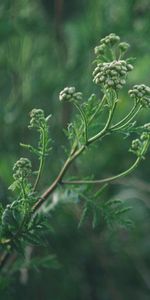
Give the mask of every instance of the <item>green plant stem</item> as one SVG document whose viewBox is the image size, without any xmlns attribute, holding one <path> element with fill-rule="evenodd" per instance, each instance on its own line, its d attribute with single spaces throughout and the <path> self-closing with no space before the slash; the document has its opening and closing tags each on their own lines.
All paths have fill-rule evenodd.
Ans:
<svg viewBox="0 0 150 300">
<path fill-rule="evenodd" d="M 41 196 L 33 206 L 31 211 L 32 215 L 35 214 L 42 205 L 48 198 L 58 186 L 60 184 L 69 184 L 96 183 L 107 183 L 114 180 L 127 175 L 133 171 L 138 165 L 142 158 L 142 156 L 138 157 L 134 164 L 127 170 L 119 174 L 105 179 L 98 180 L 94 180 L 70 181 L 62 181 L 62 179 L 66 173 L 69 167 L 72 163 L 88 146 L 90 144 L 96 141 L 100 138 L 105 136 L 108 133 L 109 129 L 113 116 L 116 107 L 117 101 L 114 101 L 112 108 L 109 112 L 109 114 L 108 119 L 104 128 L 97 134 L 88 140 L 86 145 L 82 145 L 79 149 L 73 151 L 72 150 L 70 155 L 64 164 L 57 177 L 50 186 Z M 4 255 L 0 265 L 0 266 L 1 271 L 11 257 L 11 253 L 6 252 Z M 143 151 L 142 154 L 143 156 L 146 151 L 148 147 L 149 143 L 146 143 Z M 41 170 L 40 173 L 41 175 Z M 40 179 L 40 174 L 39 177 Z"/>
<path fill-rule="evenodd" d="M 57 177 L 50 186 L 42 195 L 38 200 L 33 206 L 32 209 L 32 213 L 35 213 L 38 208 L 42 205 L 52 192 L 56 189 L 59 184 L 61 184 L 62 180 L 62 179 L 72 162 L 85 150 L 86 146 L 87 145 L 82 145 L 76 152 L 67 159 L 59 173 Z"/>
<path fill-rule="evenodd" d="M 84 112 L 79 105 L 75 102 L 73 102 L 74 105 L 80 113 L 81 116 L 84 124 L 84 128 L 85 140 L 85 145 L 87 142 L 88 138 L 88 134 L 87 130 L 88 132 L 88 127 L 86 117 Z"/>
<path fill-rule="evenodd" d="M 106 99 L 106 95 L 104 95 L 98 106 L 98 107 L 95 112 L 92 116 L 88 123 L 86 122 L 86 128 L 88 128 L 88 127 L 96 115 L 101 109 L 104 104 Z M 73 148 L 72 146 L 71 154 L 72 154 L 74 153 L 77 146 L 77 142 L 75 141 Z M 81 132 L 82 130 L 82 124 L 79 131 Z M 79 136 L 78 138 L 76 133 L 76 136 L 79 140 Z M 85 115 L 85 119 L 86 121 L 86 116 Z M 88 141 L 87 139 L 86 144 Z M 88 138 L 87 136 L 86 138 Z"/>
<path fill-rule="evenodd" d="M 108 49 L 110 54 L 112 58 L 112 60 L 116 60 L 116 57 L 114 52 L 113 52 L 111 44 L 109 44 L 109 48 Z"/>
<path fill-rule="evenodd" d="M 95 112 L 90 119 L 88 123 L 88 125 L 92 122 L 96 115 L 101 109 L 104 104 L 106 99 L 106 95 L 104 95 L 98 106 L 98 107 Z"/>
<path fill-rule="evenodd" d="M 121 124 L 123 123 L 127 120 L 128 120 L 129 117 L 131 117 L 135 110 L 137 106 L 136 102 L 133 107 L 130 111 L 122 120 L 115 124 L 111 126 L 111 129 L 113 129 L 119 126 L 119 125 L 123 125 Z"/>
<path fill-rule="evenodd" d="M 40 162 L 37 176 L 33 187 L 33 191 L 35 191 L 39 182 L 39 181 L 41 177 L 42 172 L 44 164 L 45 156 L 45 132 L 43 128 L 41 128 L 42 136 L 42 154 L 40 158 Z"/>
<path fill-rule="evenodd" d="M 147 150 L 149 146 L 150 141 L 150 137 L 145 143 L 143 150 L 141 154 L 131 166 L 126 170 L 114 176 L 103 179 L 97 180 L 82 180 L 62 181 L 63 184 L 96 184 L 107 183 L 115 180 L 122 177 L 129 175 L 139 164 Z"/>
<path fill-rule="evenodd" d="M 57 177 L 50 186 L 41 196 L 33 206 L 32 209 L 32 214 L 34 214 L 41 206 L 51 194 L 56 189 L 58 185 L 62 183 L 62 179 L 72 162 L 85 150 L 87 146 L 86 145 L 82 145 L 80 148 L 75 151 L 71 151 L 71 155 L 68 158 L 64 164 Z M 95 141 L 99 139 L 99 137 L 105 136 L 106 133 L 107 135 L 107 129 L 110 123 L 111 119 L 111 114 L 110 113 L 106 124 L 108 125 L 103 128 L 106 130 L 102 130 L 101 135 L 97 135 L 97 136 L 92 142 L 96 142 Z M 7 241 L 9 242 L 5 242 L 5 244 L 9 244 L 10 240 Z M 91 141 L 90 140 L 89 144 L 91 143 Z M 112 112 L 114 111 L 113 109 Z"/>
<path fill-rule="evenodd" d="M 114 129 L 114 127 L 109 128 L 112 130 L 112 128 L 114 132 L 115 131 L 122 129 L 128 125 L 135 117 L 139 112 L 141 110 L 142 106 L 140 105 L 138 109 L 137 108 L 137 112 L 136 110 L 135 112 L 132 116 L 126 123 L 121 125 L 122 126 L 117 127 L 117 125 Z"/>
<path fill-rule="evenodd" d="M 33 206 L 32 209 L 33 214 L 45 201 L 49 196 L 56 188 L 58 185 L 58 184 L 62 183 L 62 179 L 69 167 L 74 160 L 92 143 L 96 141 L 100 138 L 105 136 L 107 133 L 107 131 L 111 122 L 114 112 L 117 102 L 118 101 L 114 101 L 112 108 L 109 112 L 108 120 L 107 121 L 105 126 L 102 131 L 101 131 L 96 135 L 92 138 L 88 140 L 86 145 L 83 145 L 71 155 L 69 157 L 64 164 L 58 176 L 57 177 L 47 190 L 43 194 Z"/>
<path fill-rule="evenodd" d="M 26 199 L 26 194 L 24 185 L 24 181 L 22 177 L 21 182 L 22 183 L 20 183 L 23 195 L 24 199 Z"/>
<path fill-rule="evenodd" d="M 125 171 L 118 174 L 114 176 L 103 179 L 97 180 L 77 180 L 68 181 L 66 180 L 61 182 L 64 184 L 98 184 L 110 182 L 119 178 L 127 175 L 133 171 L 138 165 L 141 160 L 141 158 L 137 158 L 137 159 L 131 167 Z"/>
<path fill-rule="evenodd" d="M 105 127 L 98 133 L 94 136 L 88 140 L 88 144 L 91 144 L 92 143 L 103 136 L 104 136 L 107 131 L 107 130 L 109 127 L 113 117 L 114 112 L 116 107 L 117 101 L 114 101 L 112 108 L 109 112 L 109 114 Z"/>
</svg>

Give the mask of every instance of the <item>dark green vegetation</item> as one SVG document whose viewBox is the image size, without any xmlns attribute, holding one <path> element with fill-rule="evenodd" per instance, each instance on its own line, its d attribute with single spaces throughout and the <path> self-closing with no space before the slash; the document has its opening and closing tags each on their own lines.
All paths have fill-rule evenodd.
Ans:
<svg viewBox="0 0 150 300">
<path fill-rule="evenodd" d="M 129 76 L 128 84 L 119 93 L 118 111 L 115 116 L 115 121 L 119 122 L 132 108 L 133 100 L 127 96 L 127 90 L 131 89 L 130 96 L 138 95 L 138 101 L 145 96 L 145 86 L 131 88 L 135 84 L 144 83 L 149 86 L 149 1 L 143 1 L 109 1 L 105 3 L 101 1 L 86 1 L 75 2 L 65 1 L 65 5 L 59 1 L 19 1 L 6 1 L 1 4 L 1 22 L 0 26 L 1 42 L 0 62 L 1 66 L 1 109 L 0 113 L 1 131 L 1 190 L 0 190 L 3 207 L 14 200 L 14 193 L 9 194 L 6 187 L 12 183 L 12 176 L 11 171 L 13 164 L 18 156 L 27 156 L 26 149 L 20 149 L 19 142 L 35 145 L 38 137 L 26 129 L 27 117 L 29 111 L 34 107 L 44 109 L 46 116 L 51 113 L 53 115 L 49 122 L 50 126 L 50 136 L 53 141 L 45 140 L 44 154 L 42 154 L 43 128 L 47 137 L 47 121 L 41 111 L 32 111 L 30 126 L 37 128 L 40 134 L 40 141 L 37 149 L 28 147 L 31 152 L 33 170 L 38 169 L 36 156 L 41 164 L 39 169 L 43 169 L 42 159 L 53 145 L 53 149 L 47 157 L 46 167 L 40 182 L 38 173 L 34 188 L 38 185 L 38 191 L 42 192 L 57 175 L 67 154 L 69 148 L 61 128 L 67 128 L 67 123 L 74 119 L 74 111 L 71 104 L 66 103 L 61 106 L 58 102 L 58 93 L 65 85 L 76 86 L 78 90 L 83 92 L 85 103 L 92 91 L 100 98 L 99 86 L 93 85 L 91 75 L 95 67 L 90 65 L 94 57 L 93 48 L 103 36 L 109 33 L 110 29 L 120 35 L 132 45 L 129 56 L 137 56 L 137 61 L 130 62 L 136 66 Z M 149 158 L 147 154 L 147 161 L 143 162 L 132 177 L 120 180 L 106 188 L 101 194 L 96 194 L 96 190 L 89 188 L 85 194 L 86 187 L 79 185 L 65 189 L 61 186 L 58 193 L 54 193 L 50 200 L 53 204 L 53 209 L 48 217 L 48 221 L 38 218 L 34 220 L 34 226 L 45 226 L 45 235 L 42 239 L 45 247 L 27 247 L 24 268 L 13 277 L 14 282 L 9 285 L 9 293 L 1 292 L 1 299 L 62 299 L 133 299 L 149 299 L 150 292 L 149 281 L 150 250 L 149 239 Z M 106 137 L 103 142 L 94 143 L 71 167 L 70 174 L 77 177 L 68 180 L 82 179 L 86 175 L 86 180 L 105 178 L 121 172 L 129 167 L 129 159 L 133 159 L 133 155 L 127 152 L 132 140 L 136 139 L 132 145 L 132 150 L 141 160 L 145 143 L 145 135 L 139 140 L 131 125 L 128 129 L 130 135 L 113 134 Z M 37 195 L 30 191 L 31 187 L 27 180 L 31 170 L 30 161 L 22 160 L 15 165 L 13 190 L 20 188 L 18 197 L 23 198 L 30 194 L 30 206 L 26 205 L 24 200 L 21 204 L 21 211 L 29 211 L 36 201 Z M 138 117 L 138 124 L 132 124 L 141 135 L 142 125 L 149 122 L 149 110 L 143 109 Z M 18 260 L 10 269 L 11 276 L 22 264 L 22 250 L 20 242 L 14 240 L 10 242 L 16 250 L 21 252 Z M 73 146 L 78 148 L 86 143 L 86 130 L 84 118 L 78 136 L 83 132 L 82 136 Z M 38 244 L 40 239 L 40 233 L 34 241 L 35 234 L 30 226 L 31 235 L 25 236 L 25 242 Z M 22 227 L 29 221 L 22 218 L 13 204 L 14 216 Z M 90 131 L 91 135 L 97 131 L 99 125 L 103 127 L 105 120 L 105 113 Z M 37 112 L 44 122 L 41 130 L 35 122 L 34 117 Z M 106 85 L 119 89 L 113 80 L 105 81 Z M 4 223 L 8 222 L 9 206 L 3 217 Z M 74 131 L 70 125 L 69 136 L 71 142 L 74 135 Z M 9 237 L 3 234 L 3 243 L 10 244 Z M 7 284 L 4 274 L 1 278 L 1 288 Z M 147 107 L 147 102 L 143 101 L 139 103 Z M 94 75 L 101 72 L 101 65 Z M 48 271 L 44 269 L 49 266 L 54 267 Z M 103 83 L 107 76 L 99 80 Z M 33 270 L 34 265 L 40 272 Z M 66 143 L 67 151 L 62 147 Z M 32 152 L 36 153 L 33 161 Z M 27 189 L 24 194 L 24 183 Z M 88 113 L 86 105 L 83 109 Z M 24 165 L 24 171 L 19 168 Z M 51 254 L 56 254 L 58 262 L 55 257 Z M 48 212 L 49 207 L 43 209 Z M 126 214 L 125 221 L 122 215 Z M 119 217 L 113 217 L 118 213 Z M 108 102 L 106 109 L 108 113 Z M 77 118 L 75 125 L 79 122 Z M 121 86 L 126 82 L 122 81 Z"/>
</svg>

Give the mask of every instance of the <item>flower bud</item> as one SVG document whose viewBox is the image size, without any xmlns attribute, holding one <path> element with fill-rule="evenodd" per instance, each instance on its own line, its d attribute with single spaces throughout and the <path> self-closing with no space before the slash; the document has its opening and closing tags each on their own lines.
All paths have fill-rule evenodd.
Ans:
<svg viewBox="0 0 150 300">
<path fill-rule="evenodd" d="M 131 149 L 135 151 L 138 151 L 141 147 L 142 144 L 140 140 L 138 139 L 136 139 L 132 141 Z"/>
<path fill-rule="evenodd" d="M 29 159 L 25 158 L 20 158 L 14 165 L 13 170 L 14 174 L 13 172 L 13 176 L 15 180 L 28 177 L 30 175 L 32 167 L 31 162 Z"/>
<path fill-rule="evenodd" d="M 99 46 L 96 46 L 94 50 L 96 55 L 101 55 L 99 54 L 103 55 L 105 50 L 105 44 L 103 44 Z"/>
<path fill-rule="evenodd" d="M 138 102 L 145 108 L 150 108 L 150 88 L 147 86 L 143 84 L 139 85 L 135 85 L 134 84 L 133 89 L 129 90 L 129 92 L 128 92 L 130 96 L 130 97 L 135 98 L 137 102 Z"/>
<path fill-rule="evenodd" d="M 59 96 L 59 100 L 62 101 L 78 101 L 82 100 L 82 93 L 78 92 L 76 92 L 75 87 L 67 87 L 65 88 L 60 92 Z"/>
<path fill-rule="evenodd" d="M 118 47 L 119 47 L 120 51 L 123 53 L 125 53 L 128 49 L 130 46 L 129 44 L 125 42 L 121 42 Z"/>
<path fill-rule="evenodd" d="M 30 113 L 30 123 L 29 127 L 32 128 L 32 127 L 39 128 L 41 127 L 43 123 L 45 123 L 44 111 L 41 109 L 33 109 Z"/>
<path fill-rule="evenodd" d="M 143 132 L 140 137 L 141 141 L 145 141 L 149 138 L 149 134 L 147 132 Z"/>
<path fill-rule="evenodd" d="M 124 60 L 114 60 L 116 61 L 109 62 L 99 63 L 95 69 L 93 73 L 94 78 L 93 81 L 97 84 L 104 84 L 105 88 L 121 89 L 126 83 L 126 80 L 127 74 L 130 68 L 128 68 L 128 63 Z"/>
<path fill-rule="evenodd" d="M 110 44 L 112 45 L 112 46 L 120 41 L 120 37 L 115 34 L 116 33 L 112 33 L 110 34 L 104 38 L 102 39 L 101 39 L 100 43 L 107 44 L 105 45 Z"/>
</svg>

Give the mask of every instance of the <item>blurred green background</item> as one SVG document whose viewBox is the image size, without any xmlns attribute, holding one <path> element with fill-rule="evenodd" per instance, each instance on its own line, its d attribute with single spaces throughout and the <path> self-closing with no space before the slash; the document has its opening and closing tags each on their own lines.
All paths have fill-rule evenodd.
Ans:
<svg viewBox="0 0 150 300">
<path fill-rule="evenodd" d="M 27 143 L 36 141 L 36 137 L 27 127 L 29 120 L 29 112 L 33 108 L 43 108 L 47 114 L 52 113 L 51 126 L 51 136 L 54 140 L 53 147 L 41 184 L 41 189 L 48 184 L 55 177 L 65 157 L 63 146 L 67 144 L 62 128 L 66 128 L 74 113 L 70 106 L 60 105 L 58 98 L 58 94 L 63 87 L 73 85 L 83 92 L 86 99 L 91 93 L 99 91 L 92 82 L 92 75 L 94 54 L 93 49 L 102 37 L 112 32 L 120 35 L 121 39 L 131 44 L 130 55 L 136 57 L 135 70 L 129 75 L 128 85 L 121 94 L 120 109 L 120 114 L 130 109 L 131 105 L 126 92 L 133 84 L 144 83 L 149 85 L 150 71 L 150 0 L 92 0 L 1 0 L 0 5 L 0 197 L 5 204 L 9 199 L 7 187 L 12 181 L 12 166 L 18 157 L 26 155 L 19 145 L 20 141 Z M 78 230 L 78 223 L 81 212 L 80 206 L 71 204 L 59 205 L 53 213 L 50 221 L 55 231 L 49 238 L 49 248 L 35 250 L 41 255 L 45 253 L 56 253 L 61 268 L 47 270 L 29 271 L 26 283 L 22 283 L 20 279 L 20 273 L 14 277 L 14 283 L 8 294 L 4 295 L 3 299 L 70 300 L 128 300 L 132 299 L 143 300 L 150 300 L 150 201 L 149 197 L 150 191 L 149 179 L 150 173 L 150 155 L 147 155 L 147 159 L 133 175 L 109 187 L 108 198 L 115 195 L 133 206 L 132 216 L 135 226 L 131 231 L 119 230 L 110 234 L 106 226 L 101 224 L 93 231 L 89 221 Z M 75 164 L 73 170 L 81 179 L 82 174 L 88 175 L 94 174 L 97 179 L 118 172 L 127 168 L 133 156 L 127 152 L 130 144 L 130 139 L 122 140 L 118 135 L 105 140 L 103 146 L 99 144 L 88 151 L 86 155 Z M 139 118 L 139 124 L 149 122 L 149 116 L 148 112 L 142 112 Z"/>
</svg>

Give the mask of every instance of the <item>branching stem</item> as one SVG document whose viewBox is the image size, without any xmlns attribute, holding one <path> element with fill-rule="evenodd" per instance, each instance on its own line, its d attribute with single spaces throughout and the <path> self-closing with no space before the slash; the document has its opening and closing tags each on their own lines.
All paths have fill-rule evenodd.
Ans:
<svg viewBox="0 0 150 300">
<path fill-rule="evenodd" d="M 64 164 L 64 165 L 61 170 L 57 177 L 47 190 L 46 190 L 34 205 L 32 209 L 32 212 L 35 213 L 37 209 L 41 208 L 40 207 L 54 190 L 55 190 L 58 185 L 62 183 L 62 179 L 72 162 L 88 147 L 88 145 L 96 141 L 101 137 L 104 137 L 107 133 L 107 131 L 111 122 L 113 115 L 117 102 L 115 101 L 109 114 L 108 119 L 105 126 L 101 132 L 100 132 L 92 138 L 87 141 L 87 145 L 83 145 L 78 149 L 71 155 L 69 157 Z"/>
<path fill-rule="evenodd" d="M 90 119 L 88 123 L 88 125 L 92 122 L 98 112 L 100 111 L 104 104 L 106 99 L 106 95 L 104 95 L 98 106 L 96 110 Z"/>
<path fill-rule="evenodd" d="M 115 180 L 122 177 L 129 175 L 139 164 L 143 158 L 143 157 L 146 152 L 150 142 L 149 139 L 148 139 L 143 148 L 143 150 L 141 154 L 141 156 L 137 157 L 136 161 L 126 170 L 118 174 L 111 177 L 105 178 L 106 179 L 94 180 L 82 180 L 62 181 L 63 184 L 96 184 L 107 183 Z"/>
<path fill-rule="evenodd" d="M 137 110 L 133 113 L 130 119 L 125 123 L 118 127 L 117 128 L 117 123 L 116 126 L 113 126 L 109 129 L 113 129 L 113 131 L 119 130 L 124 128 L 132 121 L 142 108 L 142 105 L 140 105 Z"/>
<path fill-rule="evenodd" d="M 88 140 L 88 144 L 90 144 L 94 142 L 100 138 L 104 136 L 107 131 L 107 130 L 109 127 L 111 123 L 116 106 L 117 102 L 118 101 L 114 101 L 112 108 L 111 110 L 110 108 L 109 114 L 105 127 L 98 133 L 94 136 Z"/>
<path fill-rule="evenodd" d="M 130 111 L 122 120 L 111 126 L 111 129 L 117 128 L 117 127 L 122 125 L 125 121 L 127 121 L 129 117 L 131 117 L 135 110 L 137 106 L 137 103 L 135 103 L 133 107 Z"/>
</svg>

